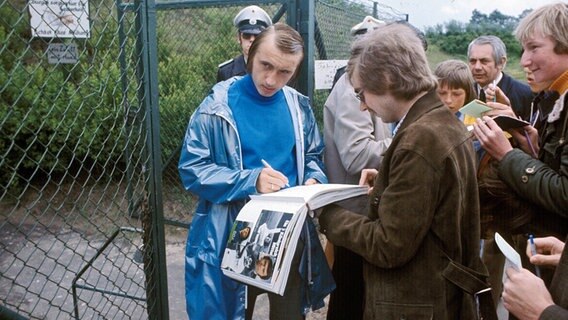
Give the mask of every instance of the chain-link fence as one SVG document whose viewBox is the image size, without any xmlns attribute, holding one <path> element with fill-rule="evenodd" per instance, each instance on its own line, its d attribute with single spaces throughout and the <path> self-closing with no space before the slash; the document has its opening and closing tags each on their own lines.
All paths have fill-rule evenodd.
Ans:
<svg viewBox="0 0 568 320">
<path fill-rule="evenodd" d="M 372 16 L 383 21 L 388 22 L 403 20 L 407 20 L 407 16 L 390 7 L 375 1 L 322 1 L 316 1 L 315 15 L 315 47 L 314 58 L 318 60 L 344 60 L 349 58 L 351 44 L 354 39 L 350 33 L 352 27 L 361 22 L 367 16 Z M 320 126 L 323 127 L 323 106 L 329 94 L 330 90 L 314 90 L 312 103 L 316 117 Z"/>
<path fill-rule="evenodd" d="M 105 0 L 0 0 L 0 318 L 7 316 L 41 319 L 95 318 L 100 319 L 147 318 L 166 319 L 174 314 L 185 314 L 184 304 L 172 312 L 172 299 L 184 300 L 183 291 L 168 294 L 165 247 L 168 242 L 184 243 L 194 200 L 180 184 L 176 168 L 180 147 L 189 117 L 214 83 L 218 64 L 240 53 L 232 18 L 244 5 L 255 4 L 262 6 L 275 20 L 287 22 L 298 28 L 306 23 L 297 21 L 305 1 L 200 1 L 170 2 Z M 348 57 L 350 40 L 349 29 L 367 15 L 374 15 L 385 20 L 396 20 L 402 17 L 369 1 L 315 1 L 314 34 L 315 41 L 313 59 L 344 59 Z M 328 91 L 314 93 L 314 110 L 321 123 L 321 110 Z M 183 271 L 169 276 L 177 283 L 183 282 Z"/>
<path fill-rule="evenodd" d="M 80 2 L 60 2 L 11 0 L 0 3 L 0 79 L 0 151 L 0 207 L 2 218 L 0 225 L 0 298 L 4 314 L 12 312 L 36 319 L 95 318 L 143 317 L 146 313 L 146 288 L 142 259 L 138 262 L 133 260 L 134 254 L 141 249 L 141 220 L 130 218 L 129 213 L 140 212 L 142 200 L 135 209 L 133 199 L 143 199 L 147 191 L 147 178 L 141 169 L 149 161 L 144 121 L 145 115 L 136 99 L 129 99 L 125 92 L 137 92 L 141 82 L 132 74 L 125 89 L 121 85 L 121 67 L 116 62 L 119 55 L 118 23 L 115 4 L 110 1 L 91 2 L 90 6 Z M 141 59 L 126 45 L 128 64 L 134 69 Z M 107 247 L 102 246 L 116 232 L 126 227 L 136 231 L 131 234 L 118 233 Z M 99 252 L 102 259 L 89 260 Z M 78 274 L 86 266 L 85 272 Z"/>
</svg>

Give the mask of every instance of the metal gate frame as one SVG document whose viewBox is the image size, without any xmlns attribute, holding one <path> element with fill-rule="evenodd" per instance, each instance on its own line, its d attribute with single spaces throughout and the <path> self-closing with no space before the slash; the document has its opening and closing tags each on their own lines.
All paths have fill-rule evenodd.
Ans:
<svg viewBox="0 0 568 320">
<path fill-rule="evenodd" d="M 314 46 L 315 0 L 263 0 L 259 1 L 241 0 L 226 1 L 213 0 L 157 2 L 153 0 L 137 0 L 133 2 L 116 1 L 119 26 L 119 38 L 121 50 L 119 56 L 124 103 L 128 103 L 127 91 L 128 83 L 125 53 L 122 49 L 126 39 L 123 22 L 125 13 L 136 13 L 136 30 L 138 30 L 136 42 L 136 54 L 141 60 L 136 71 L 138 80 L 142 83 L 137 94 L 141 109 L 145 110 L 146 115 L 145 122 L 147 137 L 148 167 L 148 188 L 147 203 L 151 221 L 147 224 L 152 229 L 144 231 L 149 233 L 147 239 L 154 243 L 145 262 L 151 262 L 152 266 L 145 266 L 146 279 L 153 279 L 152 285 L 146 285 L 147 301 L 153 301 L 148 307 L 149 319 L 169 319 L 168 293 L 165 242 L 165 224 L 162 194 L 162 175 L 164 166 L 161 159 L 159 99 L 158 79 L 157 12 L 161 10 L 169 10 L 212 7 L 257 5 L 278 3 L 282 5 L 273 18 L 273 21 L 279 21 L 286 12 L 286 23 L 296 29 L 304 39 L 305 45 L 303 67 L 298 79 L 297 90 L 311 98 L 314 90 Z M 136 199 L 132 190 L 128 189 L 129 214 L 134 214 L 143 199 Z"/>
</svg>

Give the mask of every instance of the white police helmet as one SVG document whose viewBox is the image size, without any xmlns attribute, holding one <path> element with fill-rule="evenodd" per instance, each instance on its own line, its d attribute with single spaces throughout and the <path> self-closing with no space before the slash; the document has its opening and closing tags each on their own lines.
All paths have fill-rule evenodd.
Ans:
<svg viewBox="0 0 568 320">
<path fill-rule="evenodd" d="M 371 16 L 366 16 L 362 22 L 352 27 L 351 31 L 351 35 L 354 36 L 366 33 L 370 30 L 374 30 L 380 26 L 385 24 L 385 22 L 381 20 L 379 20 Z"/>
<path fill-rule="evenodd" d="M 238 28 L 239 32 L 243 33 L 254 34 L 258 34 L 267 27 L 272 25 L 272 21 L 270 17 L 264 10 L 259 7 L 255 5 L 251 5 L 241 10 L 235 17 L 233 22 L 234 26 Z"/>
</svg>

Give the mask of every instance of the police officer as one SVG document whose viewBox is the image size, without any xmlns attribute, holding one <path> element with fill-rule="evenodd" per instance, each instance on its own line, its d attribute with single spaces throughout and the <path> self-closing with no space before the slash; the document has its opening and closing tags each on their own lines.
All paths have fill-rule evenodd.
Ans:
<svg viewBox="0 0 568 320">
<path fill-rule="evenodd" d="M 247 74 L 246 65 L 249 49 L 257 35 L 263 30 L 272 24 L 272 21 L 270 17 L 264 10 L 257 6 L 251 5 L 241 10 L 235 17 L 233 23 L 238 30 L 237 34 L 237 38 L 242 50 L 242 55 L 224 62 L 220 64 L 217 74 L 217 82 L 225 80 L 237 75 L 241 76 Z"/>
</svg>

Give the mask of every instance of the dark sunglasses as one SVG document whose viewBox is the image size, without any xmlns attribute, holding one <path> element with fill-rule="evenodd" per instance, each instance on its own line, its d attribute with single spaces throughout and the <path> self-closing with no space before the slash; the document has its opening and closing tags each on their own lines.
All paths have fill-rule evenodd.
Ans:
<svg viewBox="0 0 568 320">
<path fill-rule="evenodd" d="M 241 37 L 246 40 L 250 40 L 256 38 L 256 35 L 255 34 L 245 33 L 241 33 Z"/>
</svg>

